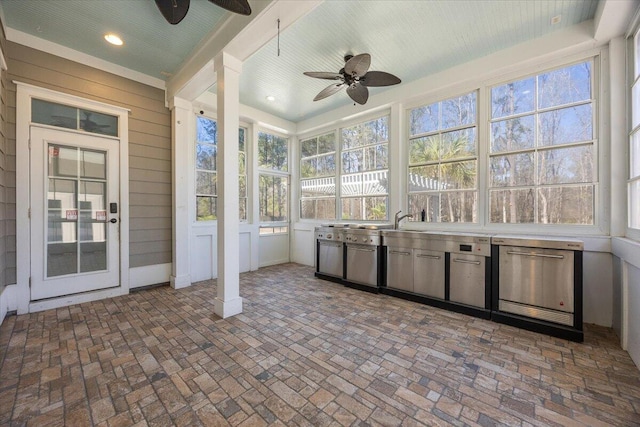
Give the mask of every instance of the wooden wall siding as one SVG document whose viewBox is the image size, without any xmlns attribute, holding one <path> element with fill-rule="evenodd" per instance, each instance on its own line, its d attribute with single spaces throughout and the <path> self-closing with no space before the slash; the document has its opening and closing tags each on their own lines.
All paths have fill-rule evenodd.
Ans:
<svg viewBox="0 0 640 427">
<path fill-rule="evenodd" d="M 15 179 L 8 179 L 11 174 L 8 170 L 7 165 L 8 146 L 7 141 L 7 73 L 2 70 L 0 80 L 0 291 L 1 293 L 5 286 L 16 282 L 15 229 Z M 0 25 L 0 47 L 6 59 L 6 36 L 4 32 L 4 26 Z M 15 154 L 15 149 L 11 151 Z"/>
<path fill-rule="evenodd" d="M 130 109 L 129 124 L 130 246 L 130 268 L 172 262 L 171 238 L 171 115 L 164 102 L 164 91 L 105 72 L 97 69 L 8 41 L 9 81 L 14 80 Z M 15 85 L 9 82 L 9 92 L 13 104 L 9 116 L 13 118 L 10 124 L 15 130 Z M 15 138 L 9 142 L 15 146 Z M 15 236 L 15 224 L 12 232 Z"/>
</svg>

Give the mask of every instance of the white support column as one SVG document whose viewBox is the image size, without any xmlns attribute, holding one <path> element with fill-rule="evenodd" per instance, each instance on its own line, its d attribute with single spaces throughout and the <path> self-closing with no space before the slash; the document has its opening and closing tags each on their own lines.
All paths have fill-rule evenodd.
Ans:
<svg viewBox="0 0 640 427">
<path fill-rule="evenodd" d="M 242 312 L 242 299 L 239 295 L 239 198 L 238 138 L 239 118 L 239 78 L 242 67 L 241 61 L 223 52 L 216 56 L 214 60 L 217 82 L 218 149 L 217 156 L 217 208 L 218 230 L 217 242 L 218 252 L 218 261 L 217 296 L 214 302 L 214 312 L 224 319 Z"/>
<path fill-rule="evenodd" d="M 172 181 L 173 185 L 172 222 L 172 274 L 170 278 L 170 284 L 175 289 L 191 286 L 190 267 L 190 228 L 189 209 L 190 197 L 189 186 L 194 185 L 189 179 L 189 153 L 192 152 L 188 148 L 191 143 L 191 128 L 193 115 L 191 102 L 175 97 L 170 100 L 169 106 L 172 112 Z"/>
</svg>

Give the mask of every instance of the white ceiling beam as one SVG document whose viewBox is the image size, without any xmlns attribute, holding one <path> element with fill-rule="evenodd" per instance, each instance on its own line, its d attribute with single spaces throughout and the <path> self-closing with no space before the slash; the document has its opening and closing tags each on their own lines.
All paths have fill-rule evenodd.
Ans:
<svg viewBox="0 0 640 427">
<path fill-rule="evenodd" d="M 215 75 L 213 71 L 213 58 L 223 51 L 243 62 L 270 40 L 277 35 L 277 20 L 280 19 L 280 32 L 284 31 L 287 27 L 319 5 L 323 0 L 257 0 L 251 2 L 252 16 L 233 14 L 198 45 L 176 73 L 167 83 L 167 100 L 175 96 L 192 101 L 212 86 L 215 82 Z"/>
<path fill-rule="evenodd" d="M 601 0 L 598 4 L 594 18 L 594 39 L 600 43 L 605 43 L 614 38 L 621 36 L 625 34 L 632 19 L 640 3 L 638 0 Z"/>
</svg>

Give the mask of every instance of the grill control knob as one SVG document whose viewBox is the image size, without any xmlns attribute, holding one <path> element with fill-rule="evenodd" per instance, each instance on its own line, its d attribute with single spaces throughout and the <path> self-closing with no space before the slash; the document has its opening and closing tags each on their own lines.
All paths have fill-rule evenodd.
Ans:
<svg viewBox="0 0 640 427">
<path fill-rule="evenodd" d="M 356 237 L 354 237 L 353 240 L 355 242 L 357 242 L 358 238 Z"/>
<path fill-rule="evenodd" d="M 327 237 L 329 239 L 333 238 L 332 237 L 332 234 L 327 234 L 326 238 Z"/>
</svg>

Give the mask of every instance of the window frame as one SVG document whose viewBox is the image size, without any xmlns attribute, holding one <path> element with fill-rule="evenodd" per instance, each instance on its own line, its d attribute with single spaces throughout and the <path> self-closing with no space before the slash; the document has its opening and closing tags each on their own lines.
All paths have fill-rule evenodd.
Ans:
<svg viewBox="0 0 640 427">
<path fill-rule="evenodd" d="M 268 129 L 262 128 L 258 128 L 256 132 L 257 138 L 255 146 L 258 158 L 256 162 L 257 169 L 256 173 L 258 186 L 256 190 L 258 215 L 257 222 L 259 225 L 259 236 L 281 235 L 288 234 L 290 230 L 291 218 L 291 173 L 292 143 L 291 136 L 287 135 Z M 285 178 L 287 191 L 286 196 L 287 199 L 285 205 L 287 210 L 286 215 L 287 219 L 284 221 L 263 221 L 260 216 L 260 201 L 261 197 L 260 186 L 260 180 L 261 176 L 276 177 Z M 285 139 L 287 147 L 287 170 L 285 171 L 275 169 L 271 169 L 260 166 L 259 155 L 260 157 L 260 133 L 268 134 Z"/>
<path fill-rule="evenodd" d="M 440 97 L 430 102 L 421 103 L 406 109 L 406 133 L 404 153 L 406 160 L 406 167 L 403 172 L 407 183 L 404 198 L 407 204 L 407 211 L 414 217 L 407 219 L 411 222 L 421 222 L 421 212 L 411 212 L 411 204 L 410 199 L 412 195 L 438 196 L 438 221 L 430 221 L 424 220 L 425 224 L 445 226 L 469 226 L 474 227 L 479 225 L 482 219 L 481 210 L 481 192 L 480 187 L 481 165 L 481 126 L 480 109 L 481 92 L 479 88 L 469 90 L 460 92 L 447 96 Z M 410 191 L 411 168 L 436 166 L 440 171 L 441 165 L 458 164 L 471 161 L 475 162 L 475 187 L 448 190 L 440 188 L 424 191 Z M 475 217 L 475 221 L 441 221 L 442 195 L 454 193 L 475 193 L 475 199 L 476 208 L 471 217 Z M 445 102 L 461 98 L 475 93 L 475 117 L 473 122 L 469 124 L 461 124 L 447 128 L 439 127 L 442 116 L 441 105 Z M 475 154 L 457 157 L 448 160 L 441 157 L 440 152 L 443 134 L 463 131 L 468 129 L 475 129 Z M 440 142 L 438 158 L 433 160 L 411 163 L 411 141 L 432 136 L 438 136 Z M 413 111 L 420 108 L 432 106 L 438 104 L 438 128 L 434 130 L 412 134 L 411 125 L 411 116 Z"/>
<path fill-rule="evenodd" d="M 391 180 L 391 170 L 392 164 L 391 160 L 390 143 L 391 136 L 390 132 L 392 119 L 390 113 L 379 114 L 379 113 L 363 120 L 361 119 L 347 125 L 338 128 L 337 151 L 339 158 L 336 173 L 336 217 L 340 221 L 375 222 L 384 222 L 389 221 L 390 196 Z M 368 173 L 380 172 L 385 171 L 389 182 L 385 193 L 355 195 L 343 196 L 342 186 L 344 177 L 355 176 L 359 175 L 363 176 Z M 368 148 L 374 148 L 381 145 L 385 145 L 387 154 L 387 165 L 386 169 L 365 169 L 354 172 L 344 172 L 344 153 L 362 150 L 365 164 L 364 153 Z M 343 146 L 343 130 L 377 121 L 386 118 L 386 130 L 387 136 L 386 141 L 369 142 L 358 146 L 345 149 Z M 344 199 L 350 199 L 354 200 L 359 198 L 363 199 L 370 198 L 384 198 L 385 202 L 385 217 L 376 219 L 361 219 L 343 218 L 344 206 Z"/>
<path fill-rule="evenodd" d="M 632 150 L 633 140 L 634 135 L 640 136 L 640 118 L 635 126 L 633 122 L 634 112 L 634 101 L 633 90 L 636 85 L 640 90 L 640 51 L 640 26 L 637 22 L 627 38 L 628 48 L 628 62 L 627 66 L 628 78 L 627 97 L 628 95 L 628 123 L 626 147 L 627 147 L 626 172 L 625 176 L 627 208 L 626 213 L 625 235 L 630 238 L 636 240 L 640 240 L 640 219 L 638 219 L 638 227 L 632 227 L 632 218 L 640 218 L 640 170 L 637 176 L 632 177 L 632 163 L 640 164 L 640 149 L 636 151 Z M 634 199 L 639 206 L 636 212 L 632 203 Z M 640 98 L 638 99 L 639 108 L 640 111 Z M 634 190 L 633 185 L 639 186 Z M 636 158 L 631 158 L 634 154 Z"/>
<path fill-rule="evenodd" d="M 193 158 L 193 198 L 195 202 L 193 223 L 197 225 L 203 225 L 217 223 L 217 211 L 215 219 L 199 219 L 198 214 L 198 197 L 213 197 L 216 201 L 216 212 L 218 207 L 217 200 L 217 190 L 215 195 L 202 195 L 198 193 L 198 171 L 214 172 L 217 176 L 217 165 L 213 171 L 197 168 L 197 146 L 201 143 L 198 139 L 197 126 L 198 119 L 202 118 L 210 120 L 216 123 L 216 134 L 218 130 L 217 125 L 218 120 L 216 116 L 212 114 L 203 114 L 199 112 L 194 112 L 195 121 L 194 119 Z M 239 199 L 244 199 L 245 209 L 245 218 L 239 218 L 240 224 L 246 224 L 250 223 L 251 212 L 250 203 L 250 186 L 251 184 L 249 171 L 251 166 L 250 159 L 251 154 L 250 143 L 251 128 L 247 123 L 240 122 L 238 127 L 244 129 L 244 150 L 239 150 L 239 154 L 244 152 L 244 174 L 246 190 L 244 197 L 239 197 Z M 218 137 L 216 137 L 215 145 L 217 150 Z M 239 177 L 242 175 L 239 170 Z"/>
<path fill-rule="evenodd" d="M 392 135 L 392 123 L 394 119 L 389 108 L 372 112 L 338 123 L 333 123 L 323 127 L 316 131 L 298 135 L 297 153 L 296 154 L 299 166 L 301 158 L 301 142 L 334 132 L 336 136 L 336 166 L 335 181 L 336 191 L 335 195 L 327 198 L 333 197 L 335 201 L 335 219 L 302 218 L 301 213 L 302 190 L 300 172 L 298 171 L 298 181 L 297 185 L 298 193 L 297 199 L 298 215 L 298 221 L 312 223 L 324 223 L 329 221 L 340 222 L 351 221 L 346 219 L 342 219 L 342 190 L 341 186 L 343 173 L 342 172 L 342 129 L 348 128 L 380 119 L 387 116 L 387 161 L 388 165 L 387 172 L 387 176 L 389 180 L 388 189 L 392 189 L 392 184 L 395 178 L 392 174 L 393 160 L 391 143 Z M 390 217 L 391 200 L 391 196 L 388 190 L 385 196 L 386 200 L 386 219 L 370 220 L 351 220 L 361 223 L 374 222 L 372 223 L 388 222 Z M 372 144 L 369 146 L 374 146 L 378 144 Z"/>
<path fill-rule="evenodd" d="M 338 203 L 337 199 L 338 189 L 338 180 L 337 178 L 340 166 L 339 151 L 339 140 L 338 129 L 335 129 L 303 138 L 298 139 L 299 153 L 299 161 L 298 165 L 300 194 L 298 202 L 298 217 L 300 221 L 313 221 L 317 220 L 326 221 L 336 221 L 338 212 Z M 309 159 L 316 159 L 330 155 L 333 152 L 335 169 L 333 175 L 326 175 L 310 177 L 302 177 L 303 161 Z M 333 178 L 334 194 L 322 196 L 311 196 L 305 197 L 303 194 L 303 182 L 327 178 Z M 317 202 L 322 201 L 328 201 L 333 200 L 334 205 L 333 216 L 330 218 L 318 218 Z M 334 144 L 334 150 L 319 154 L 318 151 L 319 138 L 333 134 Z M 303 157 L 302 146 L 305 142 L 316 138 L 316 154 Z M 302 205 L 303 201 L 311 201 L 315 202 L 314 217 L 310 218 L 303 217 L 303 209 Z"/>
<path fill-rule="evenodd" d="M 600 199 L 602 170 L 600 134 L 602 125 L 599 114 L 602 96 L 599 83 L 601 76 L 600 64 L 602 53 L 559 61 L 525 74 L 516 74 L 511 78 L 505 79 L 486 85 L 487 128 L 484 133 L 486 138 L 485 151 L 485 175 L 486 189 L 483 197 L 486 204 L 484 222 L 487 228 L 504 227 L 512 227 L 518 229 L 535 229 L 539 231 L 540 226 L 547 230 L 565 230 L 572 233 L 602 232 L 602 220 L 600 208 Z M 532 222 L 520 223 L 491 222 L 491 191 L 498 191 L 511 188 L 531 188 L 535 192 L 542 188 L 558 188 L 582 185 L 593 185 L 593 199 L 592 208 L 593 224 L 547 223 L 538 222 L 537 216 Z M 532 185 L 508 187 L 491 186 L 491 158 L 512 154 L 533 153 L 534 157 L 540 152 L 559 149 L 592 146 L 593 174 L 591 183 L 568 183 L 553 185 L 544 185 L 536 181 Z M 503 85 L 531 78 L 535 79 L 542 74 L 571 67 L 585 62 L 590 62 L 592 67 L 590 79 L 591 97 L 589 101 L 576 101 L 551 107 L 538 107 L 537 97 L 539 93 L 536 82 L 534 89 L 534 110 L 527 112 L 502 116 L 495 119 L 491 118 L 492 104 L 491 90 Z M 538 133 L 538 116 L 551 111 L 555 111 L 583 105 L 591 105 L 592 139 L 564 144 L 539 145 L 534 143 L 534 147 L 494 153 L 491 152 L 491 139 L 492 123 L 504 120 L 529 116 L 534 116 L 534 123 L 536 138 Z M 534 159 L 534 177 L 538 176 L 538 162 Z M 538 213 L 535 209 L 534 216 Z"/>
</svg>

